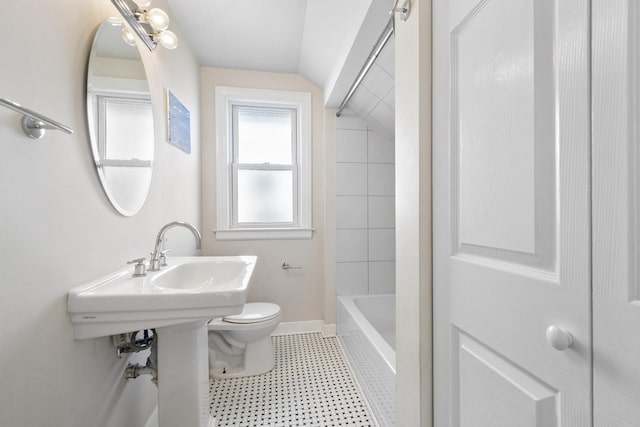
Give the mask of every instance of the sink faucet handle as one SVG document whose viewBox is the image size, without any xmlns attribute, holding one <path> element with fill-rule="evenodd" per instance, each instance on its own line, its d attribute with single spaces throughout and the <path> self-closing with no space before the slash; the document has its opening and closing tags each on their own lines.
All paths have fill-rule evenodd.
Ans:
<svg viewBox="0 0 640 427">
<path fill-rule="evenodd" d="M 161 251 L 160 252 L 159 260 L 161 268 L 162 267 L 167 266 L 167 258 L 166 254 L 171 251 L 169 250 L 171 249 L 165 249 Z"/>
<path fill-rule="evenodd" d="M 146 271 L 146 267 L 144 263 L 146 259 L 146 258 L 142 257 L 144 258 L 140 258 L 132 260 L 127 262 L 127 264 L 136 264 L 134 268 L 133 278 L 134 277 L 138 277 L 145 276 L 147 275 Z"/>
</svg>

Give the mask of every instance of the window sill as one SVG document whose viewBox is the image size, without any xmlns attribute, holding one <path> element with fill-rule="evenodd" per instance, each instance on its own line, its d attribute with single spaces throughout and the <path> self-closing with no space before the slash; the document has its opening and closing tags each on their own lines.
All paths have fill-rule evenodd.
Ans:
<svg viewBox="0 0 640 427">
<path fill-rule="evenodd" d="M 293 229 L 277 228 L 265 228 L 259 229 L 247 228 L 237 229 L 222 229 L 214 230 L 217 240 L 284 240 L 307 239 L 311 239 L 314 229 L 310 228 L 297 228 Z"/>
</svg>

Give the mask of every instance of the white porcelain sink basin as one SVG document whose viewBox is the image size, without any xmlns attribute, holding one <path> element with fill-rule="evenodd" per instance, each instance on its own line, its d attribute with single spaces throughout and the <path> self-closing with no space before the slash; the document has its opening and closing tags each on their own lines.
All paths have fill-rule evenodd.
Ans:
<svg viewBox="0 0 640 427">
<path fill-rule="evenodd" d="M 246 265 L 244 261 L 201 262 L 197 257 L 195 262 L 188 262 L 167 267 L 159 274 L 155 275 L 151 280 L 152 285 L 167 290 L 168 293 L 172 289 L 178 291 L 190 289 L 194 291 L 207 289 L 212 287 L 216 288 L 218 292 L 224 289 L 232 289 L 237 279 Z"/>
<path fill-rule="evenodd" d="M 70 290 L 68 300 L 68 309 L 77 339 L 91 338 L 166 326 L 240 313 L 249 291 L 249 284 L 257 258 L 253 256 L 234 256 L 229 257 L 169 257 L 167 267 L 155 272 L 150 272 L 144 277 L 132 277 L 133 267 L 125 268 L 95 281 Z"/>
</svg>

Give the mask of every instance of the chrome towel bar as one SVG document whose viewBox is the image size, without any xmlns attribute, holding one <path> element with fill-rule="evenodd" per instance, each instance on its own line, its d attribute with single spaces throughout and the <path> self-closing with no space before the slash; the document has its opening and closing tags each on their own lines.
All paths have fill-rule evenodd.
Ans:
<svg viewBox="0 0 640 427">
<path fill-rule="evenodd" d="M 284 262 L 281 266 L 282 269 L 285 270 L 298 269 L 302 269 L 302 267 L 300 266 L 292 266 L 290 265 L 286 262 Z"/>
<path fill-rule="evenodd" d="M 0 98 L 0 105 L 6 107 L 22 114 L 23 114 L 22 123 L 22 128 L 26 135 L 33 139 L 41 138 L 45 133 L 45 129 L 52 129 L 59 130 L 68 134 L 72 134 L 74 130 L 41 114 L 21 106 L 21 105 L 8 99 Z"/>
</svg>

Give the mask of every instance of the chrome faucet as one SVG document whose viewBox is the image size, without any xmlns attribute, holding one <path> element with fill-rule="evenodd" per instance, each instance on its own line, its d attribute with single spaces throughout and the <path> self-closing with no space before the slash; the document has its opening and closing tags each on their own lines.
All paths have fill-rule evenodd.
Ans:
<svg viewBox="0 0 640 427">
<path fill-rule="evenodd" d="M 160 270 L 161 266 L 160 258 L 164 256 L 165 251 L 161 249 L 163 245 L 165 234 L 170 229 L 177 226 L 185 227 L 191 231 L 196 239 L 196 249 L 201 250 L 201 234 L 193 224 L 180 221 L 173 221 L 163 226 L 158 233 L 155 243 L 154 250 L 151 256 L 149 267 L 150 272 Z"/>
</svg>

